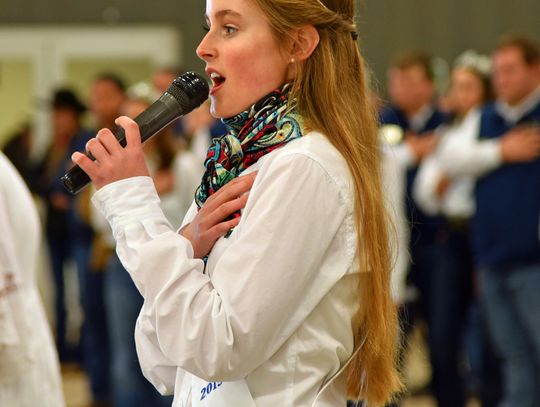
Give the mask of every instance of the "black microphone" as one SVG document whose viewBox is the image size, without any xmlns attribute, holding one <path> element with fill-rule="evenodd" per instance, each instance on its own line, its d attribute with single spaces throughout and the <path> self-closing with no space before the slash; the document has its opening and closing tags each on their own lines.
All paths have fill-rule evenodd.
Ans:
<svg viewBox="0 0 540 407">
<path fill-rule="evenodd" d="M 205 79 L 198 75 L 192 72 L 188 72 L 175 79 L 167 90 L 150 106 L 133 120 L 139 125 L 141 137 L 141 141 L 144 142 L 180 116 L 185 115 L 201 105 L 208 98 L 209 92 L 209 86 Z M 77 164 L 61 178 L 64 187 L 73 194 L 76 194 L 90 182 L 89 177 Z M 124 148 L 126 144 L 125 133 L 123 129 L 119 129 L 114 135 Z M 90 154 L 86 154 L 90 159 L 95 160 Z"/>
</svg>

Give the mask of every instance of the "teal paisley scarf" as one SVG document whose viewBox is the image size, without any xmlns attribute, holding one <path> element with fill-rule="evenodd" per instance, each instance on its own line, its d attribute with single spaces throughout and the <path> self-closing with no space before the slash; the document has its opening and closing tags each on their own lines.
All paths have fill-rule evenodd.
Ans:
<svg viewBox="0 0 540 407">
<path fill-rule="evenodd" d="M 297 111 L 295 102 L 287 100 L 292 84 L 286 84 L 280 89 L 275 90 L 266 96 L 246 110 L 231 118 L 221 120 L 229 127 L 229 133 L 214 140 L 208 151 L 205 163 L 206 170 L 204 174 L 200 185 L 195 193 L 195 200 L 199 210 L 209 197 L 240 174 L 244 170 L 258 161 L 261 157 L 291 141 L 302 136 L 304 132 L 304 121 Z"/>
</svg>

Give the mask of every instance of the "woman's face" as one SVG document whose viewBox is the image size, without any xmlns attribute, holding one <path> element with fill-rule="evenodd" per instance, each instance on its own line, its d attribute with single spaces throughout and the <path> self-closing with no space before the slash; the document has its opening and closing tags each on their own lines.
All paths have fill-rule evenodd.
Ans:
<svg viewBox="0 0 540 407">
<path fill-rule="evenodd" d="M 206 0 L 206 17 L 209 30 L 197 48 L 197 55 L 206 62 L 206 73 L 213 80 L 210 94 L 212 115 L 216 117 L 231 117 L 243 111 L 264 96 L 285 83 L 290 77 L 290 56 L 285 55 L 276 40 L 266 17 L 257 5 L 249 0 Z"/>
<path fill-rule="evenodd" d="M 467 112 L 483 103 L 484 92 L 482 80 L 475 74 L 469 70 L 464 68 L 456 68 L 452 74 L 452 82 L 450 94 L 450 98 L 452 109 L 459 115 L 465 115 Z"/>
</svg>

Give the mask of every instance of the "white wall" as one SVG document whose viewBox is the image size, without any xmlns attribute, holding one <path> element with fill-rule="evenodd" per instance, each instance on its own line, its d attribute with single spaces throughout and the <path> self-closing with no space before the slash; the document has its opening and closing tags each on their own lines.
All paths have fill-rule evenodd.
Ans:
<svg viewBox="0 0 540 407">
<path fill-rule="evenodd" d="M 98 69 L 108 65 L 105 61 L 111 61 L 111 66 L 118 66 L 119 61 L 147 61 L 149 66 L 177 65 L 181 64 L 181 40 L 179 32 L 175 29 L 167 26 L 135 26 L 106 28 L 89 26 L 83 27 L 44 27 L 34 26 L 10 28 L 0 28 L 0 64 L 7 68 L 1 71 L 4 75 L 0 79 L 0 138 L 13 131 L 22 118 L 30 116 L 33 122 L 36 139 L 36 154 L 42 152 L 48 142 L 50 123 L 49 111 L 44 108 L 55 87 L 75 81 L 77 73 L 70 68 L 87 60 Z M 125 72 L 129 72 L 130 66 L 125 66 Z"/>
</svg>

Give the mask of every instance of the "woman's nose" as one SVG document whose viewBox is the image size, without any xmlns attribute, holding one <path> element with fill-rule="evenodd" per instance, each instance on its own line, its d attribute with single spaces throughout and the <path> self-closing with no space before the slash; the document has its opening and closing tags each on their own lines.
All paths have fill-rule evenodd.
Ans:
<svg viewBox="0 0 540 407">
<path fill-rule="evenodd" d="M 211 35 L 209 31 L 203 38 L 197 48 L 196 52 L 199 58 L 205 61 L 208 61 L 215 57 L 216 55 L 215 47 L 212 46 Z"/>
</svg>

